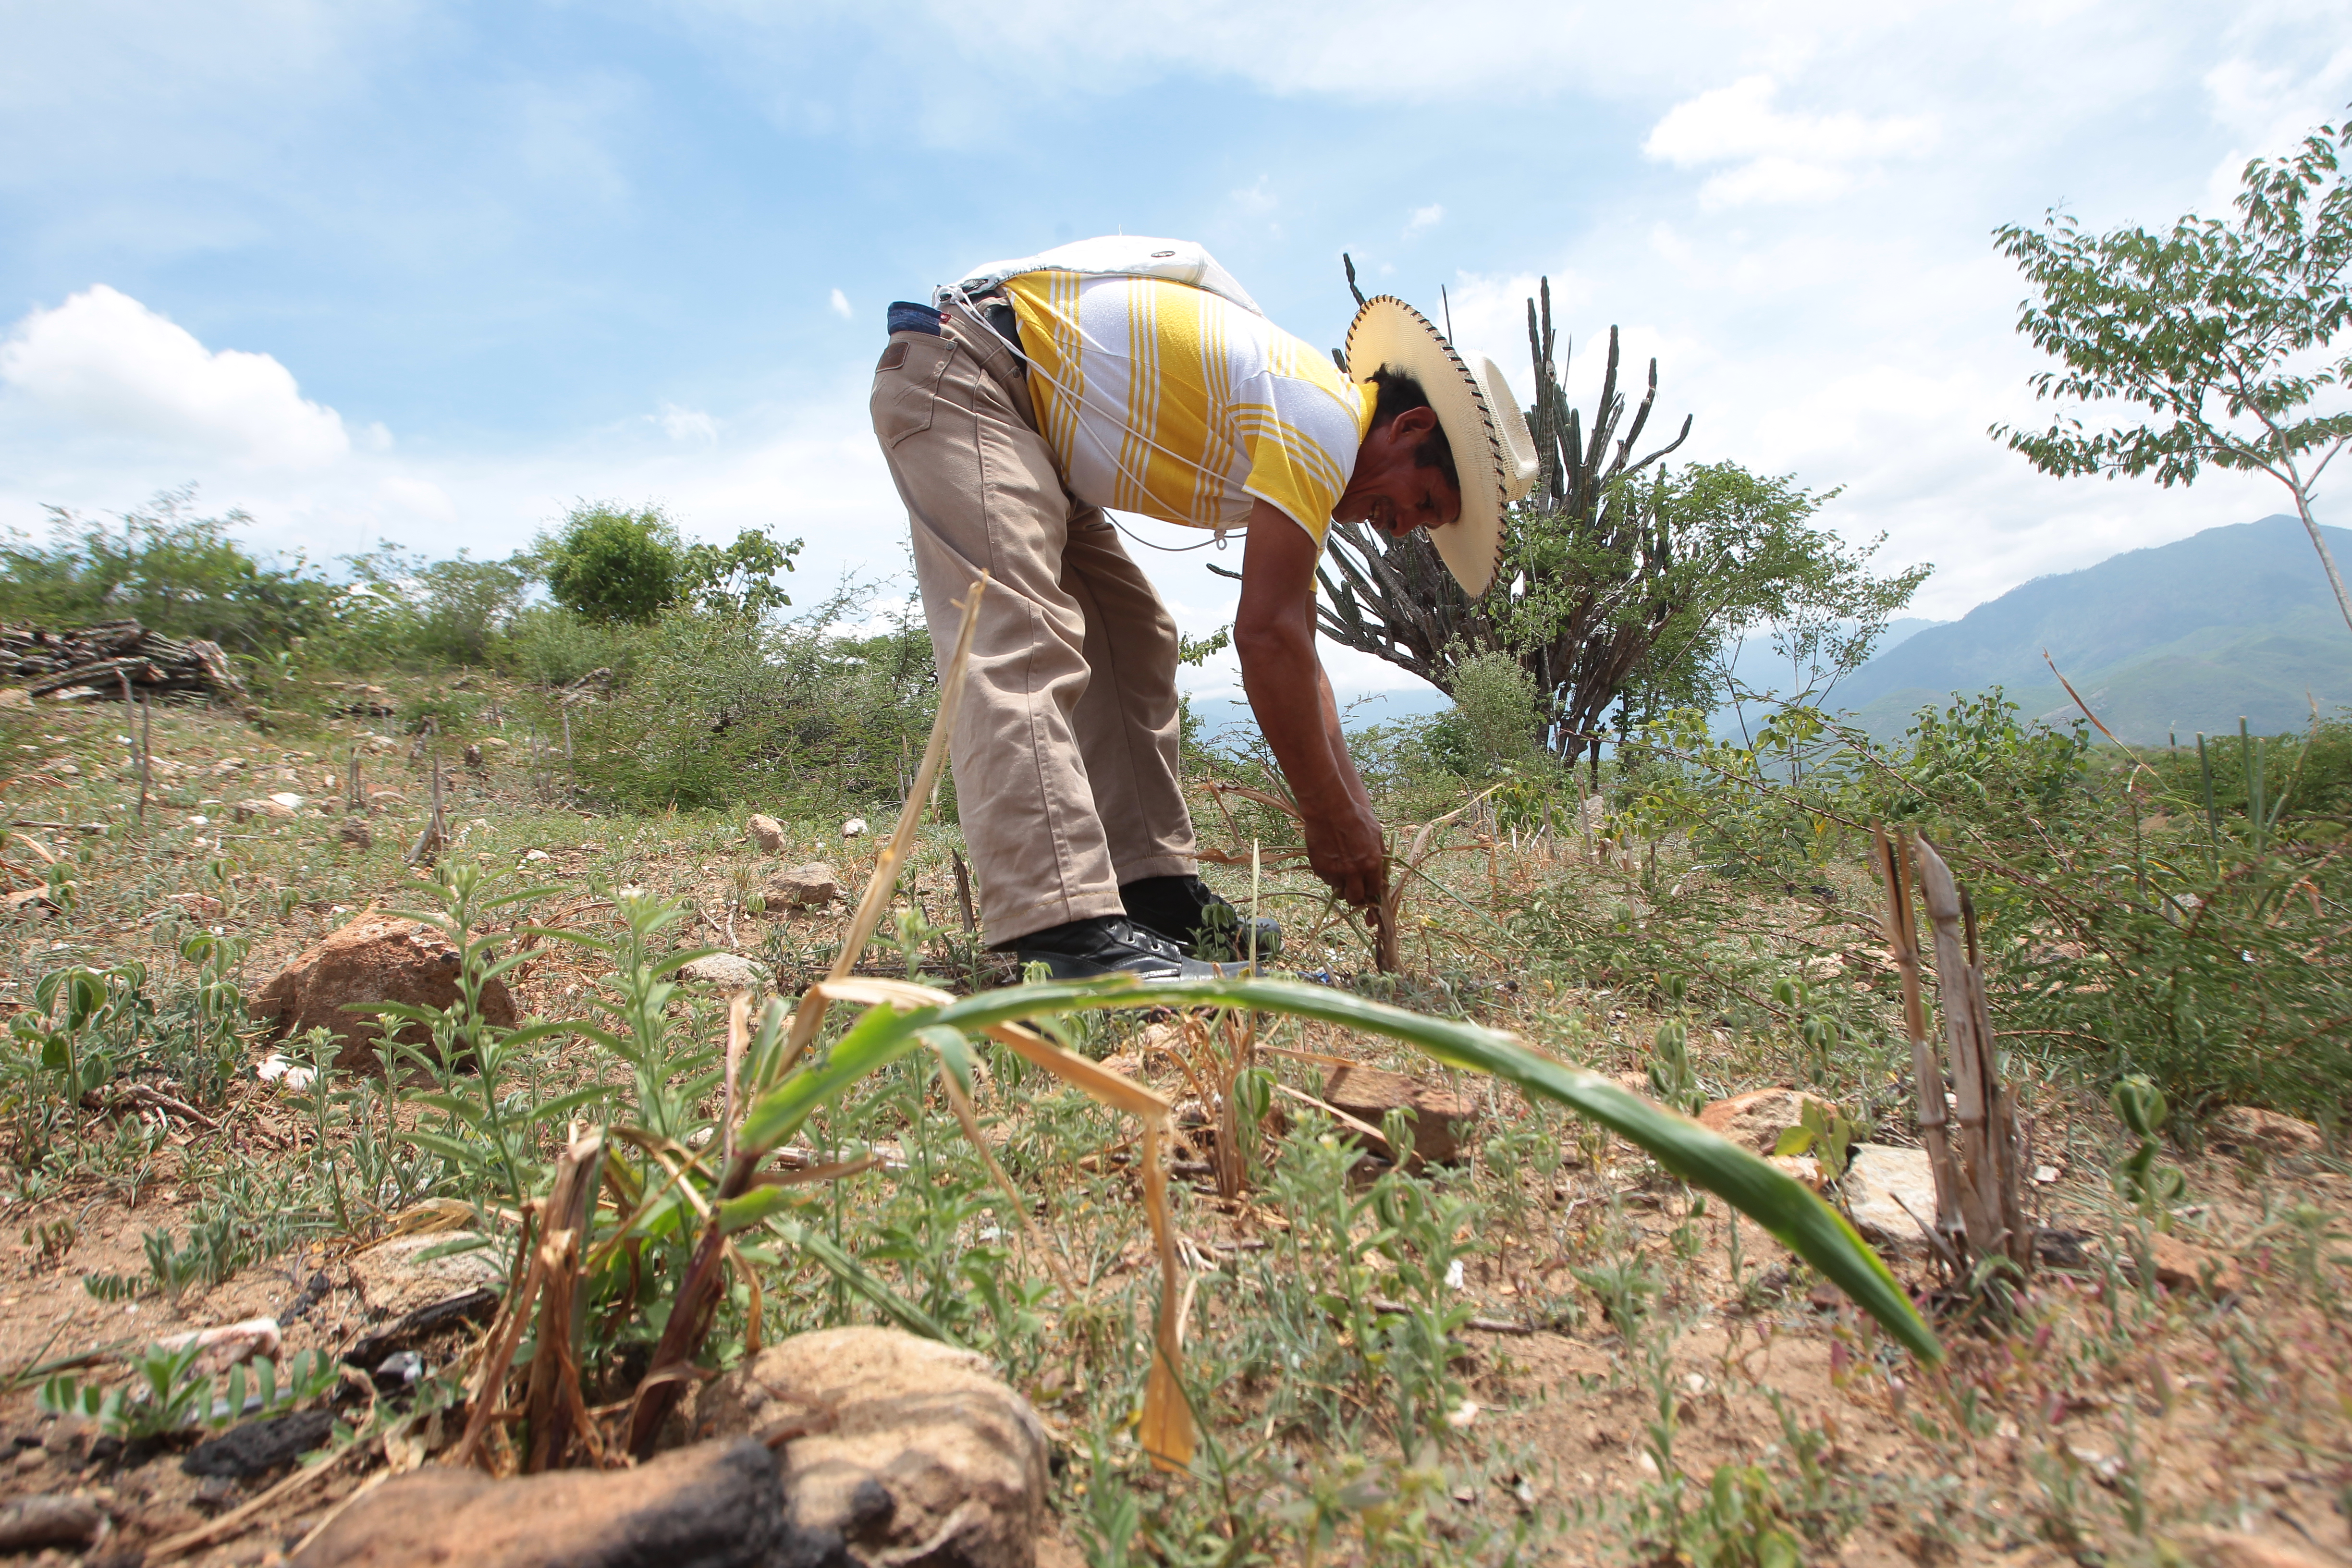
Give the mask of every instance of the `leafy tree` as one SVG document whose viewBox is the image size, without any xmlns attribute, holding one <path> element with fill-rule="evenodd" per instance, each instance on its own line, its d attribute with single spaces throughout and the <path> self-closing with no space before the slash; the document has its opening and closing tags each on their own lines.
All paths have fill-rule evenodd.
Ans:
<svg viewBox="0 0 2352 1568">
<path fill-rule="evenodd" d="M 16 534 L 0 542 L 0 616 L 54 626 L 131 618 L 173 636 L 209 637 L 230 650 L 257 656 L 283 649 L 295 638 L 316 634 L 335 621 L 341 590 L 298 556 L 289 565 L 272 563 L 249 553 L 228 531 L 252 521 L 239 510 L 211 517 L 194 516 L 194 490 L 183 489 L 159 494 L 145 510 L 121 513 L 110 524 L 58 507 L 49 507 L 53 539 L 46 547 Z"/>
<path fill-rule="evenodd" d="M 742 530 L 730 547 L 698 543 L 686 547 L 680 560 L 679 580 L 683 595 L 709 613 L 761 616 L 773 609 L 788 607 L 793 603 L 775 579 L 776 573 L 794 571 L 794 559 L 803 547 L 803 541 L 778 542 L 762 529 Z"/>
<path fill-rule="evenodd" d="M 2352 410 L 2343 399 L 2352 356 L 2328 357 L 2352 313 L 2344 274 L 2352 258 L 2352 188 L 2339 164 L 2352 135 L 2352 121 L 2318 128 L 2292 157 L 2247 164 L 2232 222 L 2184 216 L 2163 234 L 2132 226 L 2090 236 L 2071 216 L 2053 208 L 2039 229 L 2011 224 L 1994 231 L 2003 254 L 2019 263 L 2036 295 L 2021 303 L 2018 330 L 2063 365 L 2032 378 L 2037 398 L 2136 405 L 2155 417 L 2095 429 L 2074 412 L 2062 412 L 2039 434 L 1996 424 L 1990 432 L 2053 476 L 2153 474 L 2161 486 L 2190 483 L 2204 466 L 2270 474 L 2290 490 L 2348 625 L 2352 625 L 2352 597 L 2312 514 L 2312 495 L 2327 466 L 2352 440 Z M 2328 412 L 2305 412 L 2325 398 Z"/>
<path fill-rule="evenodd" d="M 779 542 L 762 529 L 743 530 L 730 546 L 686 542 L 658 506 L 633 512 L 604 502 L 574 506 L 560 532 L 541 540 L 540 549 L 549 588 L 560 605 L 593 622 L 644 624 L 672 605 L 688 603 L 710 613 L 760 616 L 792 604 L 774 576 L 793 570 L 802 541 Z"/>
<path fill-rule="evenodd" d="M 634 512 L 605 503 L 581 503 L 571 510 L 560 533 L 541 541 L 549 590 L 560 604 L 593 622 L 646 623 L 677 598 L 684 547 L 675 527 L 656 506 Z"/>
<path fill-rule="evenodd" d="M 1727 640 L 1761 628 L 1834 675 L 1859 663 L 1928 571 L 1923 566 L 1881 580 L 1866 567 L 1874 544 L 1855 552 L 1810 520 L 1835 492 L 1815 495 L 1787 479 L 1759 478 L 1735 464 L 1662 466 L 1690 433 L 1689 417 L 1672 442 L 1634 456 L 1656 398 L 1657 365 L 1651 361 L 1645 395 L 1624 430 L 1625 397 L 1617 390 L 1620 350 L 1612 327 L 1599 405 L 1589 436 L 1563 388 L 1547 279 L 1528 312 L 1538 393 L 1529 419 L 1542 465 L 1537 490 L 1509 516 L 1497 584 L 1475 605 L 1461 593 L 1423 533 L 1386 541 L 1369 529 L 1334 523 L 1319 580 L 1318 628 L 1336 641 L 1400 665 L 1455 697 L 1465 660 L 1497 654 L 1518 663 L 1534 685 L 1544 743 L 1559 756 L 1597 755 L 1612 708 L 1620 726 L 1678 705 L 1717 706 L 1728 692 Z"/>
</svg>

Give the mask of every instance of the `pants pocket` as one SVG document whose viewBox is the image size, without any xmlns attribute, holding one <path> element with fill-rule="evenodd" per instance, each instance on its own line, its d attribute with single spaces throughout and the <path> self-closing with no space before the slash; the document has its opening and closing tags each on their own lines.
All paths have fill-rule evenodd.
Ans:
<svg viewBox="0 0 2352 1568">
<path fill-rule="evenodd" d="M 944 374 L 955 349 L 951 342 L 944 337 L 909 331 L 894 335 L 877 371 L 869 405 L 875 432 L 885 447 L 895 447 L 908 438 L 929 428 L 935 416 Z"/>
</svg>

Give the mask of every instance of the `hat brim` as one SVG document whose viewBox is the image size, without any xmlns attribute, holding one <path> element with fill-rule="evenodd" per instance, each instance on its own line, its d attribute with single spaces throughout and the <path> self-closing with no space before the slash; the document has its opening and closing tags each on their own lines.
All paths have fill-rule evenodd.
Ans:
<svg viewBox="0 0 2352 1568">
<path fill-rule="evenodd" d="M 1428 528 L 1428 537 L 1450 573 L 1471 599 L 1485 595 L 1500 570 L 1508 483 L 1505 442 L 1493 408 L 1469 367 L 1436 327 L 1407 303 L 1391 295 L 1367 300 L 1349 329 L 1345 348 L 1349 376 L 1361 384 L 1385 366 L 1412 376 L 1423 388 L 1450 447 L 1461 489 L 1461 514 L 1454 522 Z"/>
</svg>

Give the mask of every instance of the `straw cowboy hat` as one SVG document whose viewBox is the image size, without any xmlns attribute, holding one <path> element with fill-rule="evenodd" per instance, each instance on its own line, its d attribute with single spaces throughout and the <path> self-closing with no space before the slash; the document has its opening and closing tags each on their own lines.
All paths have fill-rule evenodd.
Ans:
<svg viewBox="0 0 2352 1568">
<path fill-rule="evenodd" d="M 1423 387 L 1451 450 L 1461 487 L 1462 510 L 1456 522 L 1428 529 L 1429 539 L 1464 591 L 1475 600 L 1489 588 L 1499 569 L 1504 536 L 1504 508 L 1531 492 L 1539 473 L 1534 439 L 1500 369 L 1486 354 L 1458 353 L 1439 330 L 1402 300 L 1381 295 L 1365 301 L 1348 331 L 1346 351 L 1349 375 L 1362 383 L 1384 367 L 1410 375 Z"/>
</svg>

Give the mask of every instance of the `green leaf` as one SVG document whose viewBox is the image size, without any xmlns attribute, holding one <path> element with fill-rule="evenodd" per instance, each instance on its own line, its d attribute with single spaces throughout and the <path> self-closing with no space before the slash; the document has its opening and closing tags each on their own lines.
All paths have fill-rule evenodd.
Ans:
<svg viewBox="0 0 2352 1568">
<path fill-rule="evenodd" d="M 778 1186 L 761 1186 L 719 1205 L 716 1211 L 722 1234 L 732 1235 L 758 1225 L 773 1216 L 797 1205 L 803 1200 L 790 1189 Z"/>
<path fill-rule="evenodd" d="M 1890 1271 L 1845 1219 L 1812 1193 L 1759 1156 L 1625 1089 L 1608 1078 L 1539 1056 L 1513 1037 L 1465 1022 L 1433 1018 L 1329 988 L 1269 979 L 1204 980 L 1152 984 L 1115 977 L 1084 982 L 1050 982 L 996 990 L 908 1016 L 913 1028 L 949 1024 L 963 1030 L 1097 1007 L 1243 1007 L 1314 1019 L 1404 1041 L 1447 1066 L 1496 1076 L 1591 1119 L 1641 1147 L 1675 1175 L 1720 1196 L 1804 1258 L 1923 1361 L 1941 1362 L 1942 1347 Z"/>
<path fill-rule="evenodd" d="M 973 1089 L 973 1059 L 970 1044 L 961 1031 L 946 1026 L 931 1026 L 919 1030 L 919 1037 L 937 1053 L 944 1068 L 953 1076 L 959 1087 L 969 1096 Z"/>
<path fill-rule="evenodd" d="M 820 1231 L 792 1221 L 778 1220 L 772 1226 L 784 1240 L 811 1257 L 908 1331 L 962 1349 L 961 1342 L 917 1305 L 905 1300 Z"/>
<path fill-rule="evenodd" d="M 902 1013 L 887 1004 L 872 1006 L 833 1047 L 820 1065 L 801 1068 L 775 1089 L 752 1104 L 738 1134 L 738 1150 L 761 1154 L 791 1138 L 820 1104 L 918 1047 L 919 1031 L 941 1016 L 938 1007 L 923 1007 Z"/>
<path fill-rule="evenodd" d="M 1816 1130 L 1809 1126 L 1801 1125 L 1785 1129 L 1777 1141 L 1773 1152 L 1776 1156 L 1782 1157 L 1804 1154 L 1811 1149 L 1817 1135 Z"/>
</svg>

